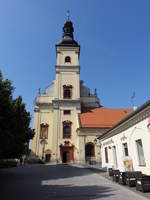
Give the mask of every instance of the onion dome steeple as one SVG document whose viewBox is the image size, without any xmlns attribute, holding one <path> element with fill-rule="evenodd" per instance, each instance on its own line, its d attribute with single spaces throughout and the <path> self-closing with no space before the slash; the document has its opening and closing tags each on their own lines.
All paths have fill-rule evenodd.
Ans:
<svg viewBox="0 0 150 200">
<path fill-rule="evenodd" d="M 73 34 L 74 30 L 73 25 L 69 17 L 70 17 L 70 14 L 68 10 L 67 12 L 67 19 L 65 23 L 64 22 L 63 30 L 63 34 L 61 42 L 57 43 L 57 46 L 79 46 L 77 42 L 74 40 L 74 36 Z"/>
</svg>

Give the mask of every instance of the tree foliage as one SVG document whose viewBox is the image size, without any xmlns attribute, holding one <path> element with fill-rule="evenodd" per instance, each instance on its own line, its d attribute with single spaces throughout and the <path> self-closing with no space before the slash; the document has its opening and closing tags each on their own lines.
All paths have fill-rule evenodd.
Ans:
<svg viewBox="0 0 150 200">
<path fill-rule="evenodd" d="M 29 127 L 31 118 L 30 113 L 26 111 L 25 105 L 22 101 L 22 97 L 20 96 L 14 100 L 12 96 L 14 89 L 10 80 L 6 79 L 7 80 L 3 80 L 2 74 L 0 71 L 0 158 L 19 158 L 21 155 L 26 153 L 27 149 L 27 145 L 29 142 L 29 140 L 33 138 L 34 134 L 34 130 L 33 130 Z"/>
</svg>

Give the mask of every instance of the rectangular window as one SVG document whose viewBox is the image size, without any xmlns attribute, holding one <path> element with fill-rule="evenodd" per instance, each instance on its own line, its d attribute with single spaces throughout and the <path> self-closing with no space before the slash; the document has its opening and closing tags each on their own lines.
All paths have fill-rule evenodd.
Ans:
<svg viewBox="0 0 150 200">
<path fill-rule="evenodd" d="M 128 148 L 127 143 L 123 143 L 122 145 L 123 145 L 124 156 L 128 156 L 129 155 L 128 152 Z"/>
<path fill-rule="evenodd" d="M 118 167 L 117 158 L 116 146 L 114 146 L 112 147 L 113 155 L 114 168 L 117 168 Z"/>
<path fill-rule="evenodd" d="M 64 110 L 64 115 L 70 115 L 71 113 L 71 111 L 69 110 Z"/>
<path fill-rule="evenodd" d="M 63 124 L 63 138 L 71 138 L 71 134 L 72 122 L 68 121 L 64 121 Z"/>
<path fill-rule="evenodd" d="M 137 140 L 136 141 L 137 149 L 139 161 L 139 165 L 141 166 L 145 166 L 146 165 L 145 161 L 143 148 L 142 141 L 141 139 Z"/>
<path fill-rule="evenodd" d="M 108 149 L 109 148 L 105 147 L 105 162 L 108 163 Z"/>
<path fill-rule="evenodd" d="M 64 85 L 63 88 L 63 98 L 66 99 L 71 99 L 72 97 L 72 85 Z"/>
</svg>

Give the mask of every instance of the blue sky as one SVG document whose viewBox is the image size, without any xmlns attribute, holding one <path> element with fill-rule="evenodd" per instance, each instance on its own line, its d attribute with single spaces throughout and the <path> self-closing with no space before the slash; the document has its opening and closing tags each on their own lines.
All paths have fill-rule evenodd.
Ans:
<svg viewBox="0 0 150 200">
<path fill-rule="evenodd" d="M 69 8 L 71 15 L 71 20 L 73 21 L 75 32 L 75 38 L 81 46 L 80 62 L 81 68 L 81 78 L 92 90 L 96 87 L 102 104 L 106 107 L 131 107 L 131 96 L 134 89 L 136 93 L 135 103 L 138 107 L 150 98 L 149 90 L 150 64 L 150 11 L 149 13 L 150 4 L 150 0 L 128 0 L 124 1 L 120 0 L 32 0 L 0 0 L 0 68 L 3 72 L 4 78 L 9 78 L 13 83 L 16 88 L 13 96 L 22 95 L 28 111 L 33 115 L 33 102 L 39 87 L 43 91 L 51 82 L 55 77 L 55 69 L 56 59 L 55 44 L 62 38 L 62 29 L 66 16 L 66 12 Z"/>
</svg>

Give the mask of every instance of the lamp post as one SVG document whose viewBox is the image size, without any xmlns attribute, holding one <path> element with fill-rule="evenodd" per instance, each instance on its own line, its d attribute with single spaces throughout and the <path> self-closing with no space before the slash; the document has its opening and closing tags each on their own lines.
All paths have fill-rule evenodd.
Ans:
<svg viewBox="0 0 150 200">
<path fill-rule="evenodd" d="M 46 141 L 47 140 L 43 139 L 41 140 L 42 152 L 42 160 L 44 160 L 44 152 Z"/>
<path fill-rule="evenodd" d="M 95 137 L 94 142 L 95 146 L 97 143 L 97 139 Z"/>
</svg>

